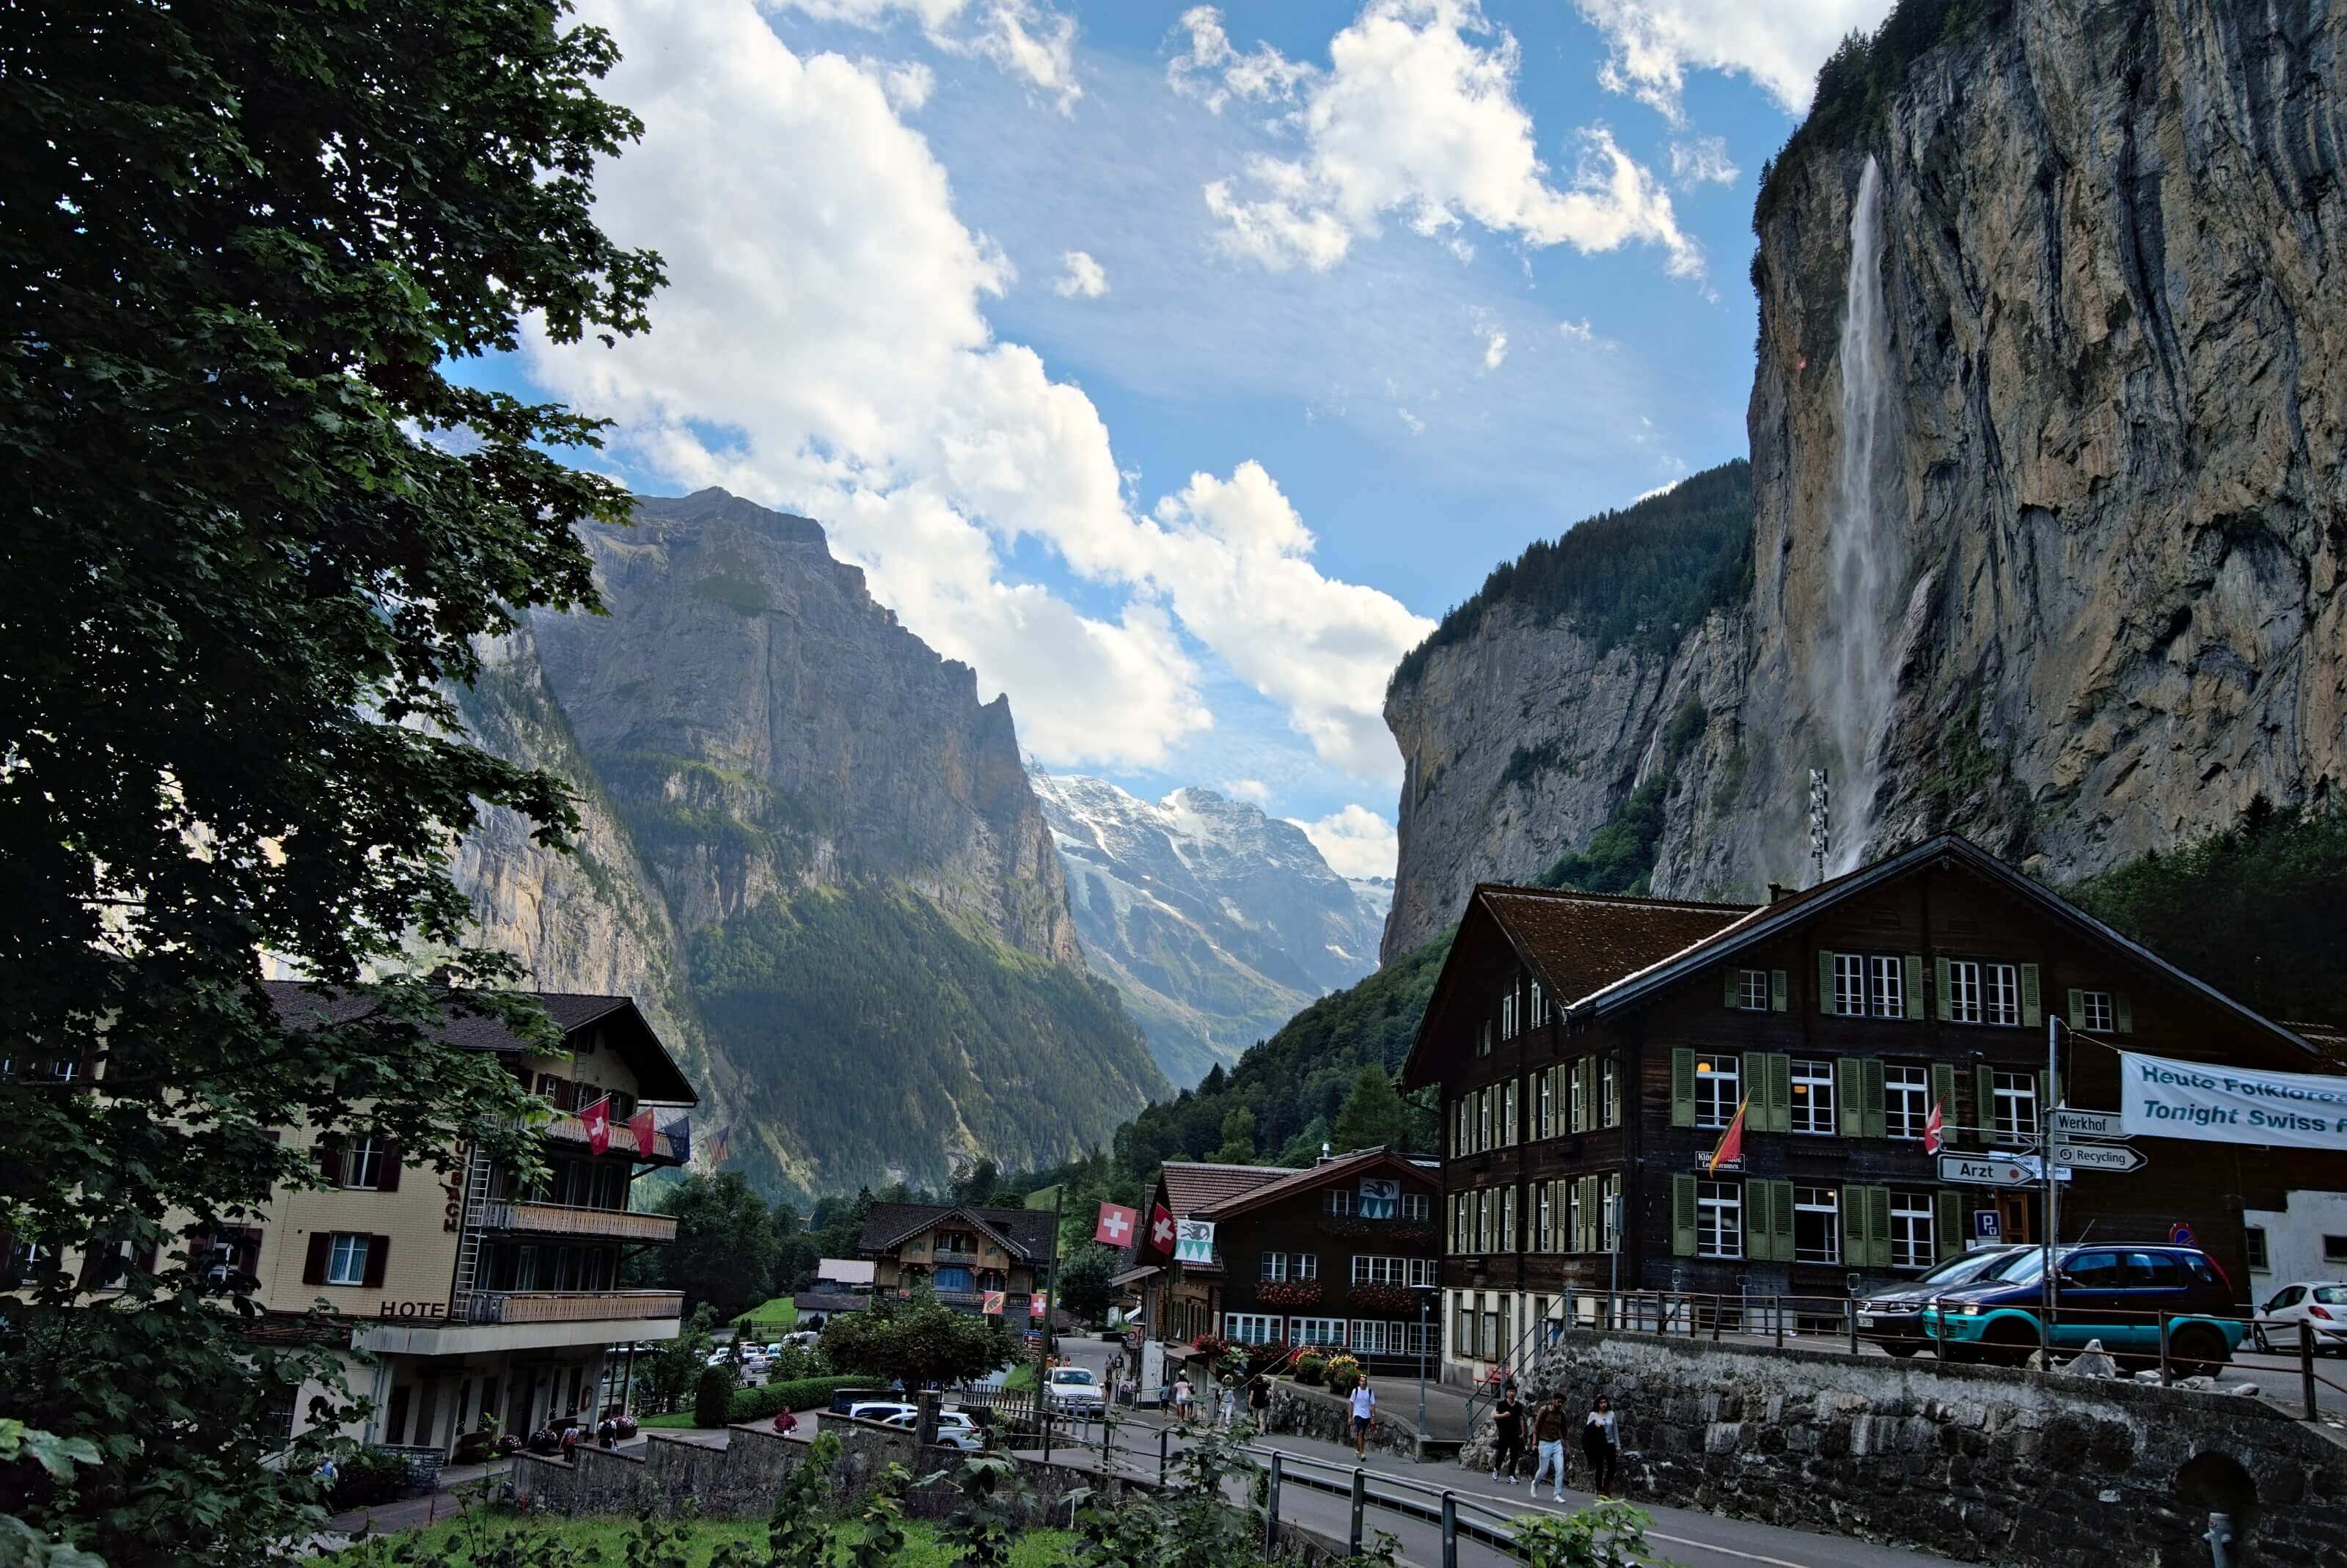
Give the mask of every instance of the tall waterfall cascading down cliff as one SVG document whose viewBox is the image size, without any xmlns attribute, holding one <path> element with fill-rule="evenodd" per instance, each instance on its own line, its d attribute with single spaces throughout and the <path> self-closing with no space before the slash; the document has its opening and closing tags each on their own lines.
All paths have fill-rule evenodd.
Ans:
<svg viewBox="0 0 2347 1568">
<path fill-rule="evenodd" d="M 1898 578 L 1897 546 L 1880 514 L 1876 449 L 1888 403 L 1889 319 L 1881 299 L 1882 177 L 1878 161 L 1870 155 L 1863 168 L 1850 224 L 1850 253 L 1839 354 L 1840 384 L 1839 479 L 1829 522 L 1830 595 L 1812 671 L 1817 712 L 1829 746 L 1836 798 L 1841 808 L 1827 869 L 1837 875 L 1858 866 L 1864 854 L 1881 777 L 1881 747 L 1895 696 L 1896 664 L 1888 627 L 1888 598 Z"/>
</svg>

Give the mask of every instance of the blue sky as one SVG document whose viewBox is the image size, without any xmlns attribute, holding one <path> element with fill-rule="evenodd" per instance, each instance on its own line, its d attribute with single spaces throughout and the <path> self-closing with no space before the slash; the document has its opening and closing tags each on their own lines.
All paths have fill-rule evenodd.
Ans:
<svg viewBox="0 0 2347 1568">
<path fill-rule="evenodd" d="M 1231 790 L 1307 825 L 1341 871 L 1389 870 L 1398 759 L 1376 713 L 1392 661 L 1501 559 L 1583 518 L 1743 452 L 1754 327 L 1748 217 L 1759 165 L 1788 135 L 1816 66 L 1843 29 L 1875 23 L 1888 0 L 1542 0 L 1172 5 L 997 0 L 581 0 L 581 15 L 613 29 L 627 58 L 606 89 L 645 118 L 646 138 L 600 178 L 602 220 L 620 240 L 661 250 L 672 274 L 648 337 L 610 350 L 531 343 L 490 374 L 617 420 L 610 470 L 650 492 L 713 484 L 817 518 L 909 628 L 1010 696 L 1025 744 L 1055 771 L 1100 773 L 1146 796 L 1194 783 Z"/>
</svg>

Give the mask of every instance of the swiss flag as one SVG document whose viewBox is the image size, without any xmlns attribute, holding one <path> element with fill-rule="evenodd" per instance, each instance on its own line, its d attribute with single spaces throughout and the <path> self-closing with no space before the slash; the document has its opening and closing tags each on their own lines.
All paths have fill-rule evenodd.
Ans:
<svg viewBox="0 0 2347 1568">
<path fill-rule="evenodd" d="M 598 1156 L 609 1151 L 611 1141 L 611 1127 L 610 1101 L 607 1095 L 580 1111 L 579 1118 L 584 1127 L 591 1152 Z"/>
<path fill-rule="evenodd" d="M 1942 1104 L 1935 1101 L 1928 1116 L 1923 1135 L 1923 1142 L 1927 1155 L 1939 1153 L 1943 1143 L 1943 1127 Z"/>
<path fill-rule="evenodd" d="M 1170 1256 L 1174 1248 L 1175 1230 L 1174 1218 L 1166 1207 L 1161 1204 L 1153 1204 L 1147 1250 Z"/>
<path fill-rule="evenodd" d="M 654 1153 L 654 1113 L 650 1108 L 641 1110 L 626 1124 L 634 1138 L 639 1156 L 649 1157 Z"/>
<path fill-rule="evenodd" d="M 1095 1233 L 1095 1241 L 1121 1250 L 1132 1240 L 1137 1222 L 1136 1209 L 1103 1202 L 1099 1206 Z"/>
</svg>

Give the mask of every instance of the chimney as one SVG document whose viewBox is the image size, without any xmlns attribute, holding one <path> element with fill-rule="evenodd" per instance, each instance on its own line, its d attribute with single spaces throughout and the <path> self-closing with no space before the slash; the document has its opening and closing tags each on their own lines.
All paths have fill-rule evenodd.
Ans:
<svg viewBox="0 0 2347 1568">
<path fill-rule="evenodd" d="M 1771 904 L 1781 901 L 1789 897 L 1795 890 L 1776 882 L 1772 881 L 1768 885 L 1768 901 Z"/>
</svg>

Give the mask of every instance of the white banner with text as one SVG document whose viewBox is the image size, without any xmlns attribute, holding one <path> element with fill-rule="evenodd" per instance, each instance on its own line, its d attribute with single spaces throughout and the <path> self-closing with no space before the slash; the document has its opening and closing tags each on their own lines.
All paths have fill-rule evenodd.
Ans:
<svg viewBox="0 0 2347 1568">
<path fill-rule="evenodd" d="M 2122 1132 L 2127 1135 L 2347 1151 L 2347 1076 L 2278 1072 L 2202 1064 L 2121 1051 Z"/>
</svg>

